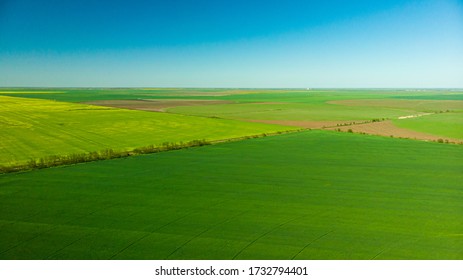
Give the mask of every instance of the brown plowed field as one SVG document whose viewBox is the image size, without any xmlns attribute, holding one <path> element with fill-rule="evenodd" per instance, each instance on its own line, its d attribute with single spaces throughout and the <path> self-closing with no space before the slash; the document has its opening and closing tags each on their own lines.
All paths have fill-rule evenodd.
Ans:
<svg viewBox="0 0 463 280">
<path fill-rule="evenodd" d="M 350 129 L 356 133 L 363 133 L 376 135 L 387 136 L 391 136 L 399 138 L 419 139 L 420 140 L 436 141 L 439 139 L 447 140 L 450 142 L 459 143 L 462 141 L 457 139 L 447 138 L 440 136 L 436 136 L 429 134 L 414 131 L 397 127 L 390 121 L 384 121 L 380 122 L 376 122 L 347 126 L 328 128 L 326 129 L 333 130 L 339 129 L 342 131 L 347 131 Z"/>
<path fill-rule="evenodd" d="M 101 100 L 97 101 L 85 102 L 87 104 L 110 107 L 122 108 L 136 110 L 150 111 L 154 111 L 163 112 L 165 109 L 180 106 L 189 106 L 208 105 L 219 104 L 234 103 L 230 101 L 212 100 L 200 100 L 178 99 L 162 99 L 154 100 L 144 99 L 142 100 Z"/>
<path fill-rule="evenodd" d="M 281 120 L 244 120 L 242 121 L 261 122 L 259 123 L 275 124 L 289 126 L 294 126 L 304 128 L 319 129 L 331 127 L 335 127 L 339 124 L 340 125 L 348 123 L 359 123 L 363 121 L 349 121 L 345 120 L 339 121 L 303 121 Z"/>
</svg>

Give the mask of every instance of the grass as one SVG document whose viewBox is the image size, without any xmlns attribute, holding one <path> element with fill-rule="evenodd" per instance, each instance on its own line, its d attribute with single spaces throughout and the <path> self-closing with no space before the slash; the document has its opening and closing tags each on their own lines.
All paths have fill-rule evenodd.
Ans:
<svg viewBox="0 0 463 280">
<path fill-rule="evenodd" d="M 31 159 L 35 159 L 53 155 L 61 156 L 76 153 L 82 153 L 112 149 L 118 151 L 124 151 L 151 145 L 159 145 L 166 142 L 177 143 L 203 139 L 210 141 L 288 130 L 288 127 L 197 117 L 151 112 L 136 111 L 38 99 L 0 96 L 0 129 L 1 133 L 0 152 L 0 165 L 14 165 L 23 163 Z"/>
<path fill-rule="evenodd" d="M 380 118 L 395 118 L 400 116 L 414 113 L 415 111 L 408 109 L 382 108 L 372 107 L 349 106 L 335 105 L 323 103 L 319 104 L 295 103 L 271 104 L 240 103 L 242 104 L 227 104 L 200 106 L 185 106 L 168 109 L 168 112 L 190 115 L 201 116 L 213 116 L 232 119 L 257 120 L 283 120 L 306 121 L 347 120 L 345 121 L 356 120 L 368 120 Z"/>
<path fill-rule="evenodd" d="M 0 259 L 284 259 L 463 259 L 463 225 L 461 221 L 463 198 L 463 150 L 461 146 L 334 132 L 309 131 L 175 151 L 22 173 L 0 175 Z"/>
<path fill-rule="evenodd" d="M 399 127 L 417 131 L 431 134 L 436 135 L 448 137 L 456 139 L 463 139 L 463 111 L 459 112 L 451 112 L 440 114 L 429 115 L 416 118 L 397 120 L 394 121 L 394 124 Z"/>
</svg>

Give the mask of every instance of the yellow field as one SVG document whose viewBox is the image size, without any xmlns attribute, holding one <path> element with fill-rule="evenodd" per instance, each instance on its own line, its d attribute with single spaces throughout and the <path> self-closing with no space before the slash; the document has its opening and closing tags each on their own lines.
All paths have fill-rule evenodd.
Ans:
<svg viewBox="0 0 463 280">
<path fill-rule="evenodd" d="M 248 123 L 238 121 L 186 116 L 153 112 L 147 112 L 55 101 L 37 99 L 0 96 L 0 129 L 1 133 L 0 150 L 0 165 L 11 165 L 46 156 L 97 151 L 105 149 L 128 150 L 149 145 L 157 145 L 167 142 L 177 143 L 203 139 L 211 141 L 287 130 L 284 126 Z"/>
</svg>

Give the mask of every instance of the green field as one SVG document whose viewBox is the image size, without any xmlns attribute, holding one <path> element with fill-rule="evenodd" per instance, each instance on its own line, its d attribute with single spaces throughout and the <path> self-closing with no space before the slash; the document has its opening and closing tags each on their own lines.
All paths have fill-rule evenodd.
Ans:
<svg viewBox="0 0 463 280">
<path fill-rule="evenodd" d="M 434 134 L 457 139 L 463 139 L 463 112 L 451 112 L 444 114 L 429 115 L 417 118 L 407 119 L 396 121 L 395 120 L 395 124 L 400 127 L 422 132 Z"/>
<path fill-rule="evenodd" d="M 368 92 L 360 91 L 344 91 L 311 91 L 299 92 L 248 94 L 236 95 L 221 97 L 238 102 L 233 104 L 224 104 L 196 106 L 181 106 L 168 109 L 168 112 L 179 114 L 241 120 L 290 121 L 336 121 L 340 123 L 355 121 L 365 121 L 390 119 L 398 127 L 442 137 L 463 140 L 463 101 L 459 99 L 460 94 L 448 95 L 445 91 L 438 94 L 431 92 L 427 101 L 424 96 L 411 93 L 407 96 L 403 96 L 404 92 L 372 91 Z M 423 113 L 433 113 L 438 115 L 420 117 L 411 119 L 398 119 L 403 116 L 418 115 Z"/>
<path fill-rule="evenodd" d="M 463 102 L 456 100 L 436 100 L 432 99 L 428 101 L 411 99 L 412 101 L 396 98 L 401 93 L 380 91 L 341 91 L 288 91 L 284 93 L 272 93 L 248 94 L 224 96 L 216 99 L 235 101 L 239 104 L 226 104 L 203 106 L 177 107 L 170 110 L 170 112 L 208 116 L 218 116 L 230 118 L 253 119 L 304 120 L 343 120 L 381 118 L 393 118 L 417 112 L 437 111 L 444 110 L 463 111 Z M 329 103 L 344 100 L 357 100 L 359 104 L 348 106 Z M 360 104 L 365 100 L 370 103 Z"/>
<path fill-rule="evenodd" d="M 328 100 L 359 99 L 396 99 L 427 100 L 463 100 L 463 90 L 433 90 L 421 91 L 385 89 L 317 89 L 310 90 L 302 89 L 234 89 L 180 88 L 73 88 L 0 88 L 0 95 L 45 99 L 70 102 L 81 102 L 99 100 L 150 99 L 170 98 L 187 99 L 203 99 L 230 100 L 240 102 L 282 102 L 305 103 L 322 103 Z"/>
<path fill-rule="evenodd" d="M 462 259 L 463 172 L 463 149 L 459 146 L 336 132 L 309 131 L 149 155 L 13 174 L 0 175 L 0 259 L 284 259 Z"/>
<path fill-rule="evenodd" d="M 180 106 L 167 109 L 167 112 L 182 115 L 250 121 L 334 121 L 340 123 L 389 119 L 398 127 L 453 140 L 463 141 L 461 125 L 463 118 L 463 90 L 408 90 L 392 89 L 388 90 L 344 89 L 320 89 L 316 90 L 294 89 L 217 89 L 153 88 L 84 89 L 74 88 L 50 89 L 19 89 L 0 89 L 0 95 L 72 102 L 92 102 L 106 100 L 192 100 L 207 100 L 230 101 L 234 103 L 196 106 Z M 398 117 L 427 113 L 442 113 L 446 113 L 439 116 L 432 116 L 416 119 L 399 120 Z M 413 134 L 409 138 L 416 138 Z"/>
<path fill-rule="evenodd" d="M 249 136 L 301 129 L 296 122 L 292 127 L 259 123 L 249 121 L 335 122 L 364 121 L 373 125 L 389 119 L 393 128 L 425 133 L 446 139 L 463 139 L 463 110 L 462 91 L 441 90 L 419 91 L 397 90 L 173 89 L 0 89 L 0 166 L 22 165 L 33 159 L 106 150 L 127 151 L 146 146 L 202 140 L 213 141 L 241 138 L 240 142 L 230 142 L 153 154 L 0 175 L 0 259 L 463 259 L 463 217 L 463 148 L 459 145 L 318 130 L 306 131 L 246 140 Z M 106 107 L 79 103 L 106 100 L 150 101 L 143 106 L 167 99 L 177 106 L 166 108 L 164 113 Z M 190 106 L 181 106 L 181 100 L 226 100 L 233 103 Z"/>
<path fill-rule="evenodd" d="M 177 143 L 205 139 L 211 141 L 286 130 L 291 128 L 281 126 L 208 118 L 186 116 L 153 112 L 120 109 L 38 99 L 0 96 L 0 129 L 1 133 L 0 152 L 0 165 L 11 165 L 23 163 L 31 159 L 36 159 L 51 155 L 63 155 L 112 149 L 124 151 L 153 144 L 157 145 L 167 142 Z"/>
<path fill-rule="evenodd" d="M 379 118 L 396 118 L 403 115 L 408 115 L 416 112 L 409 109 L 379 108 L 362 108 L 351 106 L 332 105 L 323 103 L 319 104 L 295 103 L 271 104 L 241 103 L 243 104 L 229 104 L 198 106 L 185 106 L 173 108 L 167 111 L 175 113 L 199 116 L 212 116 L 231 119 L 254 120 L 283 120 L 306 121 L 343 120 L 369 120 Z"/>
</svg>

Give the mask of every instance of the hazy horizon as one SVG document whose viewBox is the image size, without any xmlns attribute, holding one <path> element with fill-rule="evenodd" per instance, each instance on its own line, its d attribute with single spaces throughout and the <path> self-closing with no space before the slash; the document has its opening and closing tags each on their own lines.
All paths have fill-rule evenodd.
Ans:
<svg viewBox="0 0 463 280">
<path fill-rule="evenodd" d="M 26 86 L 0 86 L 0 89 L 143 89 L 147 90 L 166 89 L 226 89 L 249 90 L 259 90 L 263 89 L 274 90 L 388 90 L 423 91 L 441 90 L 450 91 L 462 91 L 463 87 L 316 87 L 312 88 L 296 87 L 218 87 L 196 86 L 88 86 L 84 85 L 80 86 Z"/>
</svg>

